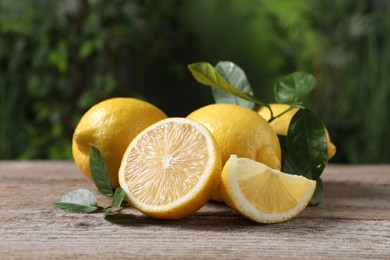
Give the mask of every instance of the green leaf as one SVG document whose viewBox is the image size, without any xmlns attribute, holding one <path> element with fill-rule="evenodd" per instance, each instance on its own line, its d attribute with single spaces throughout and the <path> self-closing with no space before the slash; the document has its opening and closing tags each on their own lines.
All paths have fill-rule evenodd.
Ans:
<svg viewBox="0 0 390 260">
<path fill-rule="evenodd" d="M 58 202 L 53 204 L 53 207 L 56 209 L 62 210 L 67 212 L 78 213 L 90 213 L 95 211 L 99 208 L 98 207 L 88 206 L 75 204 L 73 203 L 66 203 Z"/>
<path fill-rule="evenodd" d="M 303 98 L 312 91 L 316 84 L 316 80 L 313 75 L 302 72 L 295 72 L 277 80 L 275 84 L 274 91 L 275 100 L 279 103 L 295 104 L 296 103 L 301 102 Z"/>
<path fill-rule="evenodd" d="M 82 213 L 87 213 L 92 212 L 98 209 L 96 197 L 89 191 L 85 189 L 78 189 L 74 191 L 73 191 L 62 196 L 59 201 L 53 204 L 54 208 L 69 212 Z"/>
<path fill-rule="evenodd" d="M 113 201 L 111 206 L 106 208 L 105 210 L 106 212 L 104 216 L 105 219 L 109 214 L 111 214 L 113 209 L 118 209 L 120 208 L 123 201 L 125 195 L 125 191 L 121 188 L 117 188 L 115 191 L 113 198 Z"/>
<path fill-rule="evenodd" d="M 90 145 L 90 159 L 89 161 L 92 178 L 96 186 L 100 192 L 104 195 L 108 197 L 112 197 L 113 195 L 113 190 L 111 185 L 109 172 L 105 162 L 104 158 L 100 152 L 96 147 L 91 144 Z"/>
<path fill-rule="evenodd" d="M 117 208 L 121 207 L 121 205 L 123 201 L 125 194 L 125 193 L 124 189 L 120 188 L 117 188 L 115 191 L 113 198 L 112 208 Z"/>
<path fill-rule="evenodd" d="M 228 61 L 219 61 L 215 67 L 215 68 L 220 74 L 223 77 L 235 88 L 244 92 L 245 93 L 253 96 L 253 92 L 251 87 L 243 70 L 238 66 L 232 62 Z M 212 94 L 216 103 L 229 103 L 238 105 L 252 109 L 256 106 L 254 103 L 241 98 L 236 95 L 230 93 L 223 89 L 217 88 L 212 88 Z"/>
<path fill-rule="evenodd" d="M 288 153 L 294 168 L 298 170 L 301 174 L 310 179 L 314 180 L 318 179 L 326 165 L 327 161 L 327 145 L 324 126 L 318 117 L 308 109 L 304 108 L 297 111 L 291 121 L 289 126 L 286 140 L 287 150 Z"/>
<path fill-rule="evenodd" d="M 305 174 L 303 174 L 298 170 L 294 167 L 294 162 L 292 157 L 291 159 L 291 155 L 287 152 L 286 141 L 286 136 L 278 135 L 279 140 L 282 152 L 282 160 L 283 158 L 282 165 L 282 172 L 290 174 L 302 175 L 305 176 Z M 317 182 L 316 189 L 311 200 L 309 204 L 311 206 L 316 206 L 320 204 L 320 203 L 323 199 L 323 184 L 320 178 L 315 181 Z"/>
<path fill-rule="evenodd" d="M 299 174 L 297 169 L 294 168 L 293 157 L 292 159 L 287 150 L 286 137 L 287 136 L 279 135 L 278 136 L 280 145 L 282 153 L 282 170 L 284 173 L 295 174 Z"/>
<path fill-rule="evenodd" d="M 316 206 L 320 204 L 324 197 L 324 188 L 322 180 L 320 178 L 315 181 L 317 182 L 316 189 L 309 203 L 310 206 Z"/>
<path fill-rule="evenodd" d="M 198 62 L 200 63 L 189 64 L 188 67 L 194 77 L 199 83 L 226 91 L 236 96 L 254 103 L 258 105 L 265 105 L 265 104 L 253 96 L 233 87 L 221 74 L 210 64 L 206 62 Z"/>
</svg>

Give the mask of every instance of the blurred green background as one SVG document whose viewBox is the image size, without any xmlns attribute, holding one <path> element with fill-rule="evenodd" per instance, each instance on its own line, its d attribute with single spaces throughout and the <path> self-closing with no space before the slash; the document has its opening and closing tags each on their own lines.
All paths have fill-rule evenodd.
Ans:
<svg viewBox="0 0 390 260">
<path fill-rule="evenodd" d="M 382 0 L 210 0 L 206 1 L 188 0 L 141 1 L 57 0 L 0 0 L 0 159 L 71 159 L 71 137 L 81 115 L 94 104 L 109 97 L 128 96 L 144 99 L 158 106 L 170 116 L 184 116 L 196 108 L 213 102 L 210 89 L 195 82 L 187 68 L 187 64 L 200 61 L 207 61 L 213 64 L 221 60 L 231 60 L 244 69 L 257 97 L 266 102 L 273 102 L 273 84 L 278 77 L 300 69 L 316 75 L 318 84 L 305 105 L 317 113 L 326 125 L 338 150 L 333 163 L 390 163 L 390 1 Z"/>
</svg>

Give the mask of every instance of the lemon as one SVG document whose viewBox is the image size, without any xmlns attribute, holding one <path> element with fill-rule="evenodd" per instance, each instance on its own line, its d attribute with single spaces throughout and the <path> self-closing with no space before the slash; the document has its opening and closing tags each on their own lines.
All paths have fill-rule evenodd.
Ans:
<svg viewBox="0 0 390 260">
<path fill-rule="evenodd" d="M 110 180 L 113 188 L 119 187 L 118 176 L 118 172 L 123 154 L 131 141 L 136 135 L 148 126 L 158 121 L 167 117 L 160 109 L 147 102 L 132 98 L 112 98 L 101 102 L 95 105 L 84 114 L 78 124 L 73 135 L 72 146 L 73 157 L 76 164 L 84 175 L 91 179 L 91 175 L 89 165 L 89 144 L 95 145 L 102 154 L 105 159 L 110 175 Z"/>
<path fill-rule="evenodd" d="M 277 135 L 282 135 L 286 136 L 291 119 L 298 110 L 298 108 L 294 108 L 281 116 L 275 119 L 269 123 Z M 274 117 L 282 113 L 287 110 L 290 106 L 287 104 L 269 104 L 272 111 Z M 332 143 L 327 129 L 325 127 L 325 132 L 327 141 L 328 153 L 328 161 L 335 155 L 336 151 L 336 146 Z M 266 107 L 261 107 L 258 112 L 265 120 L 270 120 L 271 116 L 269 109 Z"/>
<path fill-rule="evenodd" d="M 302 176 L 286 174 L 277 170 L 272 169 L 261 163 L 246 158 L 242 158 L 232 155 L 223 168 L 221 180 L 221 192 L 224 199 L 227 204 L 244 216 L 254 221 L 262 223 L 276 223 L 286 221 L 296 216 L 305 209 L 313 195 L 317 183 Z"/>
<path fill-rule="evenodd" d="M 152 217 L 166 219 L 176 219 L 184 217 L 195 212 L 209 200 L 219 184 L 222 166 L 220 152 L 212 135 L 204 126 L 195 121 L 183 118 L 168 118 L 150 126 L 140 133 L 129 145 L 124 155 L 119 172 L 119 179 L 120 185 L 125 191 L 128 202 L 140 211 Z"/>
<path fill-rule="evenodd" d="M 198 109 L 189 114 L 187 118 L 195 120 L 206 126 L 214 136 L 221 151 L 223 166 L 229 158 L 231 154 L 236 154 L 237 156 L 252 159 L 263 163 L 274 169 L 281 169 L 281 151 L 278 137 L 266 121 L 254 111 L 237 105 L 229 104 L 212 104 Z M 213 200 L 222 201 L 219 190 L 213 195 Z"/>
</svg>

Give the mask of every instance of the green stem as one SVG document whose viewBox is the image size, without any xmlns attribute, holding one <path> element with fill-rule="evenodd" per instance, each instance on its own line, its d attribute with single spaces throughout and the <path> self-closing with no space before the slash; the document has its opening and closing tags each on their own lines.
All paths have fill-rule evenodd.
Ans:
<svg viewBox="0 0 390 260">
<path fill-rule="evenodd" d="M 290 107 L 278 115 L 274 117 L 273 114 L 273 113 L 271 109 L 267 104 L 267 106 L 270 111 L 271 115 L 271 117 L 268 121 L 268 123 L 270 123 L 279 117 L 280 117 L 290 111 L 295 108 L 305 108 L 300 104 L 292 104 Z"/>
</svg>

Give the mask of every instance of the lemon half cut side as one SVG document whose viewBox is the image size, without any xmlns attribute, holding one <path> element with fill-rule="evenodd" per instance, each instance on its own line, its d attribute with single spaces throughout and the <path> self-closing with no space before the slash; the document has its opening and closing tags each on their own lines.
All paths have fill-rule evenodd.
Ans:
<svg viewBox="0 0 390 260">
<path fill-rule="evenodd" d="M 263 164 L 247 158 L 242 158 L 232 155 L 222 170 L 221 193 L 226 203 L 244 216 L 254 221 L 262 223 L 276 223 L 286 221 L 296 216 L 305 209 L 313 195 L 317 183 L 302 176 L 287 174 L 271 168 Z"/>
<path fill-rule="evenodd" d="M 128 202 L 142 212 L 152 217 L 166 219 L 176 219 L 184 217 L 195 212 L 209 200 L 219 184 L 222 166 L 220 152 L 212 135 L 204 126 L 195 121 L 183 118 L 168 118 L 151 125 L 139 134 L 129 145 L 124 155 L 119 172 L 119 184 L 125 191 Z"/>
</svg>

